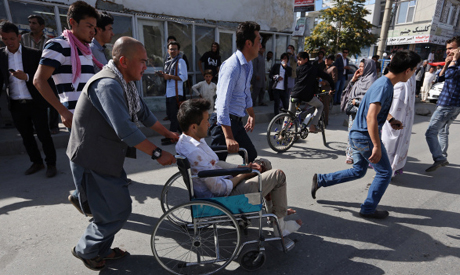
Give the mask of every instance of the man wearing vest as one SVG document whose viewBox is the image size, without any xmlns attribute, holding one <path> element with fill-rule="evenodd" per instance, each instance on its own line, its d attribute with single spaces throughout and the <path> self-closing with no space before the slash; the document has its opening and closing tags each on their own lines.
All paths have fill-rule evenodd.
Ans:
<svg viewBox="0 0 460 275">
<path fill-rule="evenodd" d="M 129 194 L 127 177 L 123 167 L 124 159 L 128 151 L 128 147 L 132 146 L 148 154 L 162 165 L 169 165 L 176 162 L 174 156 L 156 146 L 148 140 L 136 125 L 139 122 L 173 141 L 178 141 L 178 135 L 167 130 L 150 111 L 136 89 L 135 82 L 141 79 L 146 67 L 147 57 L 146 50 L 140 42 L 130 37 L 121 37 L 115 42 L 112 53 L 113 59 L 98 73 L 91 78 L 84 87 L 75 109 L 73 120 L 73 125 L 67 150 L 67 154 L 71 161 L 71 168 L 77 191 L 85 190 L 89 207 L 92 213 L 93 217 L 85 232 L 78 243 L 71 251 L 74 256 L 82 261 L 86 267 L 96 271 L 104 269 L 106 261 L 120 259 L 130 253 L 117 248 L 110 248 L 116 233 L 123 227 L 131 212 L 131 199 Z"/>
</svg>

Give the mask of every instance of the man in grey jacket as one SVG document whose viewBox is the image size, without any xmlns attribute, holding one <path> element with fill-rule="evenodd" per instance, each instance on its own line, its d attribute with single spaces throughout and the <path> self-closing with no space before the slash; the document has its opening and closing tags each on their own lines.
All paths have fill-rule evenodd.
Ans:
<svg viewBox="0 0 460 275">
<path fill-rule="evenodd" d="M 92 213 L 93 218 L 78 243 L 71 251 L 74 256 L 82 261 L 86 267 L 96 271 L 104 269 L 106 261 L 118 259 L 130 254 L 118 248 L 111 248 L 116 233 L 123 227 L 131 212 L 131 199 L 129 194 L 127 177 L 123 167 L 125 156 L 133 156 L 134 147 L 144 152 L 163 165 L 169 165 L 176 162 L 174 156 L 151 143 L 137 127 L 137 122 L 141 122 L 145 127 L 149 127 L 167 138 L 177 141 L 178 135 L 167 130 L 150 111 L 138 93 L 134 82 L 141 79 L 146 67 L 147 57 L 146 50 L 140 42 L 130 37 L 121 37 L 115 42 L 112 53 L 113 59 L 97 74 L 90 79 L 85 86 L 76 106 L 74 114 L 71 134 L 67 150 L 67 154 L 71 161 L 71 168 L 76 188 L 78 193 L 86 194 L 89 207 Z"/>
</svg>

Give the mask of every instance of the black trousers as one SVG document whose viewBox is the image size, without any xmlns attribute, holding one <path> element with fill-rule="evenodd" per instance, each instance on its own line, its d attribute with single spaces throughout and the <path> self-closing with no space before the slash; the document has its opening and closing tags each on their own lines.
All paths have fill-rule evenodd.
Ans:
<svg viewBox="0 0 460 275">
<path fill-rule="evenodd" d="M 29 156 L 31 162 L 41 164 L 43 160 L 34 136 L 34 127 L 38 138 L 42 144 L 42 146 L 45 156 L 45 161 L 47 165 L 56 165 L 56 152 L 52 137 L 51 136 L 48 125 L 48 121 L 47 108 L 45 107 L 38 106 L 31 100 L 26 100 L 25 102 L 17 100 L 11 100 L 10 105 L 10 109 L 13 121 L 23 140 L 23 143 Z"/>
<path fill-rule="evenodd" d="M 274 113 L 275 115 L 279 114 L 280 105 L 280 101 L 282 102 L 283 108 L 287 110 L 289 107 L 289 99 L 290 95 L 288 91 L 283 90 L 273 89 L 274 103 Z"/>
<path fill-rule="evenodd" d="M 235 139 L 238 143 L 240 148 L 246 149 L 248 153 L 248 161 L 253 162 L 257 156 L 257 152 L 245 129 L 244 128 L 242 120 L 231 119 L 231 127 L 233 135 Z M 226 145 L 225 136 L 221 126 L 217 125 L 216 120 L 216 113 L 212 113 L 210 120 L 211 126 L 209 130 L 211 138 L 211 147 L 221 145 L 221 146 Z M 225 161 L 227 156 L 227 152 L 218 154 L 219 159 Z"/>
<path fill-rule="evenodd" d="M 167 97 L 166 100 L 166 109 L 167 115 L 170 121 L 170 131 L 173 132 L 182 132 L 179 126 L 178 120 L 177 117 L 178 109 L 179 107 L 177 103 L 176 97 Z M 179 101 L 184 101 L 186 97 L 182 96 L 179 96 Z"/>
</svg>

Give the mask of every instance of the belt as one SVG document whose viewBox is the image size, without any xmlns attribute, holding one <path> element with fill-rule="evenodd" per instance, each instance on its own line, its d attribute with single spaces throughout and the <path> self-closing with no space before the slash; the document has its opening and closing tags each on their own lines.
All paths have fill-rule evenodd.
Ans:
<svg viewBox="0 0 460 275">
<path fill-rule="evenodd" d="M 229 114 L 230 119 L 236 121 L 241 122 L 242 121 L 242 117 L 239 117 L 235 115 L 231 114 Z"/>
<path fill-rule="evenodd" d="M 20 99 L 16 100 L 11 100 L 11 101 L 21 104 L 25 104 L 30 103 L 34 100 L 30 99 Z"/>
</svg>

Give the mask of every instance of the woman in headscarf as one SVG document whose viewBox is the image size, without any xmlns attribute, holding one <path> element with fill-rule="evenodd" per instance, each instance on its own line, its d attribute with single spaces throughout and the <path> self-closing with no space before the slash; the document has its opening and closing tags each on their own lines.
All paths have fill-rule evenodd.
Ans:
<svg viewBox="0 0 460 275">
<path fill-rule="evenodd" d="M 364 59 L 360 61 L 359 69 L 355 73 L 353 77 L 344 91 L 342 95 L 341 102 L 341 109 L 346 112 L 349 117 L 348 131 L 350 131 L 353 124 L 354 119 L 360 103 L 362 99 L 367 91 L 377 78 L 376 67 L 375 62 L 371 59 Z M 353 160 L 352 156 L 353 154 L 349 139 L 346 151 L 346 164 L 353 164 Z"/>
<path fill-rule="evenodd" d="M 406 82 L 399 82 L 394 87 L 394 92 L 392 104 L 389 112 L 393 116 L 398 118 L 405 127 L 401 130 L 394 130 L 386 121 L 382 129 L 382 141 L 387 151 L 393 172 L 393 176 L 403 173 L 403 168 L 407 160 L 408 151 L 411 137 L 414 118 L 415 108 L 416 83 L 415 74 Z"/>
</svg>

